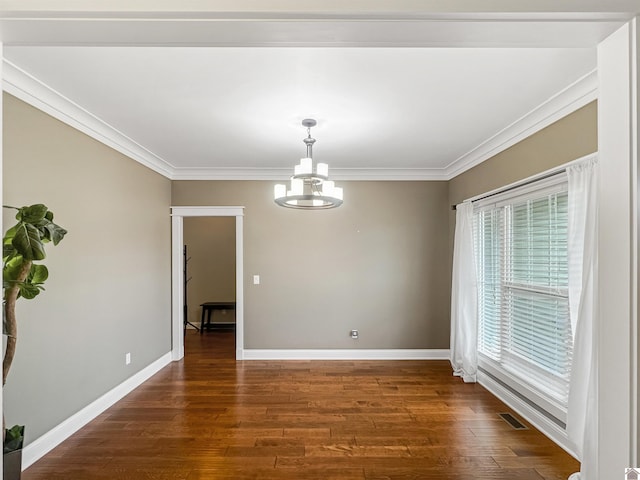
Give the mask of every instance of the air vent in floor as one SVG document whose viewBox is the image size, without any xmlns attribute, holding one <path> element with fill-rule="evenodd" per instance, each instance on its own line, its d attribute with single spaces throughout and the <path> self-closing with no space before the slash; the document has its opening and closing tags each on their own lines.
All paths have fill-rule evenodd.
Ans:
<svg viewBox="0 0 640 480">
<path fill-rule="evenodd" d="M 499 416 L 508 423 L 513 428 L 517 430 L 525 430 L 529 428 L 525 425 L 518 419 L 510 413 L 500 413 Z"/>
</svg>

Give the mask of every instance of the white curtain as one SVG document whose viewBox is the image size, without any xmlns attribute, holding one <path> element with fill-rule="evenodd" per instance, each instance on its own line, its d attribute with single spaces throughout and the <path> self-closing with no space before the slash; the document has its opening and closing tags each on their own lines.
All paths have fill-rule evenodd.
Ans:
<svg viewBox="0 0 640 480">
<path fill-rule="evenodd" d="M 572 480 L 597 480 L 597 453 L 595 449 L 598 435 L 597 426 L 597 273 L 598 266 L 597 249 L 597 224 L 598 220 L 597 189 L 597 178 L 598 164 L 597 159 L 592 158 L 567 168 L 568 184 L 568 224 L 569 292 L 570 316 L 574 343 L 567 416 L 567 433 L 581 461 L 581 471 L 568 477 Z"/>
<path fill-rule="evenodd" d="M 478 359 L 477 345 L 478 315 L 476 270 L 474 253 L 473 232 L 473 206 L 469 201 L 456 206 L 456 220 L 452 277 L 451 312 L 451 324 L 450 359 L 454 371 L 454 375 L 459 376 L 466 382 L 476 382 Z"/>
</svg>

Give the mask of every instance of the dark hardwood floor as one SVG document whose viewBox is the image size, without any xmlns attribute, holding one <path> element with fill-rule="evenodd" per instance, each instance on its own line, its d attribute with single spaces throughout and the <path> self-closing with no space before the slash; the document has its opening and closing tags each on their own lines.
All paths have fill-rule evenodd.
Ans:
<svg viewBox="0 0 640 480">
<path fill-rule="evenodd" d="M 51 452 L 23 473 L 23 480 L 157 479 L 186 480 L 305 479 L 340 480 L 457 480 L 461 479 L 496 480 L 564 480 L 578 468 L 578 463 L 535 429 L 515 430 L 497 415 L 510 410 L 478 385 L 468 385 L 453 377 L 447 361 L 234 361 L 234 333 L 212 332 L 201 335 L 189 330 L 186 343 L 187 355 L 183 361 L 171 364 Z"/>
</svg>

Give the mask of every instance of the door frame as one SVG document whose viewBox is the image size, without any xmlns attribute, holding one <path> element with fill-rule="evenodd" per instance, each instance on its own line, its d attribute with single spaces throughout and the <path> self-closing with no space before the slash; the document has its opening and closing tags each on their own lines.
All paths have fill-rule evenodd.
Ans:
<svg viewBox="0 0 640 480">
<path fill-rule="evenodd" d="M 172 235 L 171 254 L 172 300 L 171 315 L 172 361 L 178 361 L 184 357 L 184 317 L 183 308 L 184 302 L 183 269 L 184 217 L 235 217 L 236 237 L 236 353 L 236 360 L 243 360 L 244 340 L 243 259 L 243 225 L 244 207 L 240 206 L 171 206 L 171 223 Z"/>
</svg>

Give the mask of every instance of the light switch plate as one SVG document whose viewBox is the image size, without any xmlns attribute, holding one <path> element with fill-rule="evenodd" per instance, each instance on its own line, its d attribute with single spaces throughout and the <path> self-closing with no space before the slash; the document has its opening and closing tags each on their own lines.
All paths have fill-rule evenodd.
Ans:
<svg viewBox="0 0 640 480">
<path fill-rule="evenodd" d="M 253 284 L 256 285 L 260 284 L 260 276 L 258 275 L 253 275 Z"/>
</svg>

